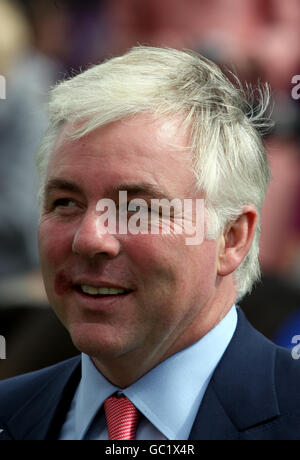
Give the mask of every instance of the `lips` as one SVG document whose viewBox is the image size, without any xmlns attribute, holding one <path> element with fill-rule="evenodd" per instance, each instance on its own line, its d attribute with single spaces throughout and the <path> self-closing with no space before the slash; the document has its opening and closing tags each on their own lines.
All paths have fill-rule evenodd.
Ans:
<svg viewBox="0 0 300 460">
<path fill-rule="evenodd" d="M 89 296 L 93 297 L 114 296 L 124 295 L 129 293 L 133 291 L 133 289 L 123 285 L 109 281 L 104 280 L 83 278 L 73 279 L 69 276 L 68 276 L 64 270 L 62 270 L 56 275 L 55 280 L 55 291 L 58 295 L 62 295 L 70 289 L 74 289 L 83 294 Z"/>
</svg>

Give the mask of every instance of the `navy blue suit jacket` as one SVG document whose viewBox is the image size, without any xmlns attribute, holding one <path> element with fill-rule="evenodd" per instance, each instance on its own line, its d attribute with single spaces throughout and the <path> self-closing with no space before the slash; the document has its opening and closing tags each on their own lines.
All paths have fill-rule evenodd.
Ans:
<svg viewBox="0 0 300 460">
<path fill-rule="evenodd" d="M 250 325 L 241 310 L 238 310 L 238 324 L 234 335 L 214 374 L 205 394 L 190 434 L 190 440 L 300 440 L 300 361 L 293 359 L 289 351 L 276 346 L 264 337 Z M 57 439 L 80 378 L 80 356 L 42 370 L 0 382 L 0 440 L 32 440 Z"/>
</svg>

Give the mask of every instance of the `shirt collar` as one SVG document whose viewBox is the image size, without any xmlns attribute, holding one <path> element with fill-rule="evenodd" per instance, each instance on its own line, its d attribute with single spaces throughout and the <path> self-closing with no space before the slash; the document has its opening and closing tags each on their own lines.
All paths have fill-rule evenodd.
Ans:
<svg viewBox="0 0 300 460">
<path fill-rule="evenodd" d="M 82 439 L 99 409 L 107 398 L 117 391 L 122 391 L 156 428 L 169 439 L 174 440 L 187 439 L 208 384 L 215 369 L 226 349 L 234 333 L 237 322 L 237 313 L 234 305 L 222 321 L 197 342 L 173 355 L 161 363 L 127 388 L 122 390 L 112 384 L 97 370 L 92 361 L 87 355 L 82 354 L 82 377 L 76 397 L 75 410 L 75 426 L 78 439 Z"/>
<path fill-rule="evenodd" d="M 83 438 L 96 414 L 107 398 L 117 391 L 119 391 L 119 388 L 110 383 L 97 369 L 89 356 L 83 353 L 82 354 L 82 375 L 76 397 L 75 408 L 75 428 L 78 440 Z"/>
</svg>

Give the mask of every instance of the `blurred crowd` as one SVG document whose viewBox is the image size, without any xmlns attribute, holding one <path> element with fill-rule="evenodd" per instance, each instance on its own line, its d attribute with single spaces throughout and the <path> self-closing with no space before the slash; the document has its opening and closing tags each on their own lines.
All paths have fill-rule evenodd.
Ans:
<svg viewBox="0 0 300 460">
<path fill-rule="evenodd" d="M 6 98 L 0 100 L 0 303 L 0 332 L 7 340 L 7 361 L 0 361 L 0 379 L 50 364 L 73 355 L 76 351 L 48 305 L 39 268 L 36 238 L 39 210 L 37 195 L 38 179 L 35 170 L 35 155 L 42 135 L 47 125 L 45 110 L 49 88 L 57 82 L 109 57 L 120 54 L 136 44 L 192 49 L 197 51 L 238 75 L 241 80 L 249 82 L 266 81 L 270 84 L 273 96 L 272 117 L 276 125 L 265 139 L 273 177 L 262 213 L 262 232 L 260 258 L 263 275 L 262 281 L 251 294 L 240 303 L 251 322 L 266 335 L 284 346 L 289 346 L 289 338 L 300 333 L 300 102 L 292 97 L 293 77 L 300 74 L 300 0 L 166 0 L 0 0 L 0 74 L 6 78 Z"/>
</svg>

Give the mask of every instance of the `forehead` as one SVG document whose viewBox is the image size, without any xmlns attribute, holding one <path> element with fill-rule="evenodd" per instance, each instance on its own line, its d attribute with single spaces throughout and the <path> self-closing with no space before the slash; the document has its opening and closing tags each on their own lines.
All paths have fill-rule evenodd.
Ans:
<svg viewBox="0 0 300 460">
<path fill-rule="evenodd" d="M 152 120 L 150 116 L 140 115 L 133 118 L 116 121 L 95 130 L 80 139 L 73 140 L 69 137 L 74 127 L 67 123 L 62 130 L 57 140 L 54 151 L 49 162 L 47 178 L 53 179 L 57 177 L 63 179 L 69 178 L 82 180 L 86 177 L 90 182 L 94 180 L 107 185 L 116 186 L 118 181 L 125 182 L 134 182 L 142 179 L 151 182 L 155 185 L 169 186 L 175 190 L 178 185 L 189 187 L 194 183 L 194 176 L 192 172 L 192 164 L 190 152 L 187 146 L 187 135 L 181 126 L 180 120 L 168 119 Z"/>
</svg>

